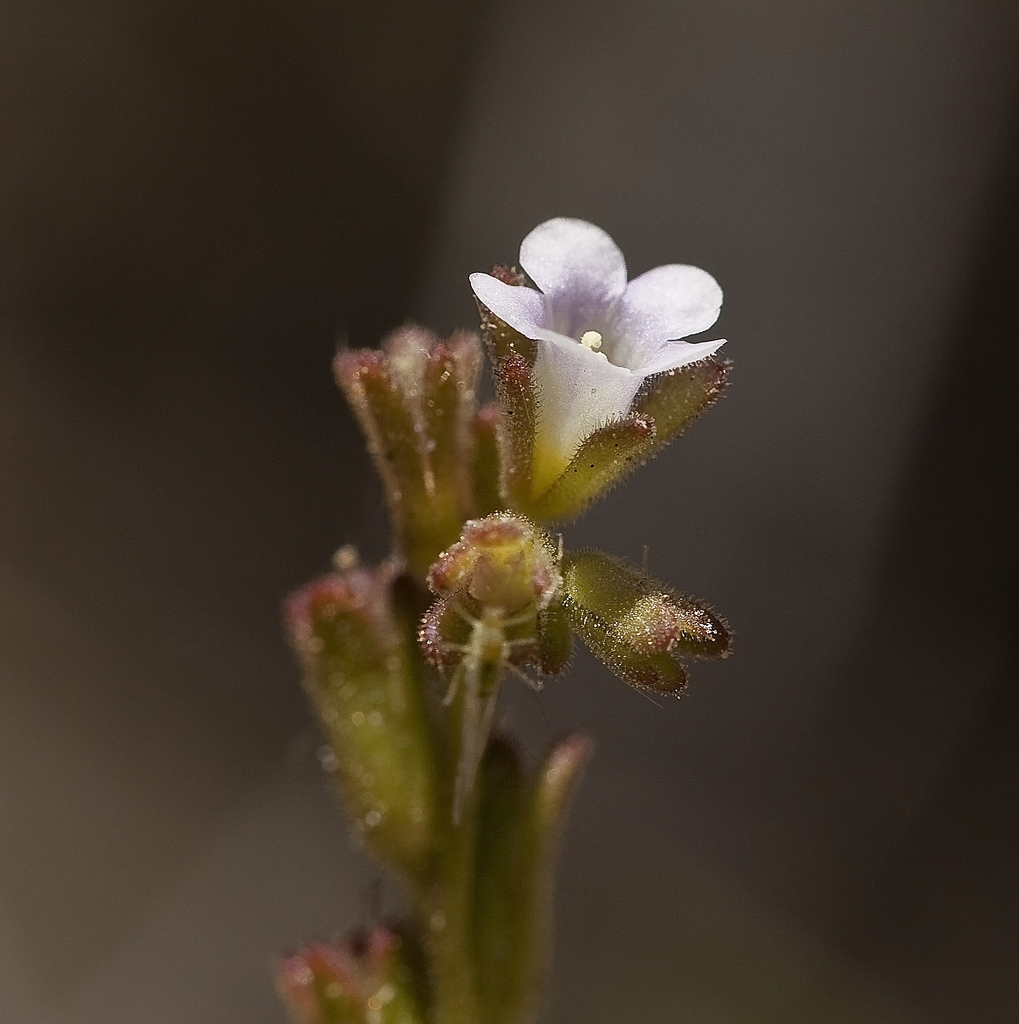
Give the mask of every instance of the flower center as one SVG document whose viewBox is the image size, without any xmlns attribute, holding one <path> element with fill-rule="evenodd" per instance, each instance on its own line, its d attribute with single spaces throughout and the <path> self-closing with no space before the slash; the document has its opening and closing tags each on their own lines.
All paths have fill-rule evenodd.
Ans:
<svg viewBox="0 0 1019 1024">
<path fill-rule="evenodd" d="M 580 344 L 589 349 L 596 352 L 601 348 L 603 340 L 602 334 L 596 331 L 588 330 L 579 339 Z"/>
</svg>

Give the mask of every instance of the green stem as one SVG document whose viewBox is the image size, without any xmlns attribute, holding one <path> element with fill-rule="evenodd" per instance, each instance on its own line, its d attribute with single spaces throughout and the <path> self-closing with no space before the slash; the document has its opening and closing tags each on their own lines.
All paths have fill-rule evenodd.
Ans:
<svg viewBox="0 0 1019 1024">
<path fill-rule="evenodd" d="M 445 845 L 438 854 L 435 880 L 426 900 L 424 928 L 426 932 L 433 984 L 433 1024 L 479 1024 L 471 934 L 474 863 L 477 818 L 476 801 L 472 796 L 457 826 L 450 824 Z"/>
<path fill-rule="evenodd" d="M 456 822 L 453 813 L 457 775 L 464 757 L 470 757 L 472 743 L 486 743 L 487 737 L 468 736 L 471 727 L 477 728 L 476 716 L 467 713 L 471 699 L 477 700 L 479 692 L 469 693 L 472 686 L 491 693 L 490 687 L 498 687 L 503 668 L 499 665 L 485 665 L 479 675 L 469 683 L 463 678 L 448 714 L 448 752 L 442 786 L 443 800 L 441 814 L 445 824 L 435 854 L 431 884 L 425 887 L 418 902 L 423 932 L 431 969 L 433 1008 L 431 1024 L 481 1024 L 479 1010 L 474 955 L 473 922 L 479 795 L 475 779 L 467 794 L 461 798 Z"/>
</svg>

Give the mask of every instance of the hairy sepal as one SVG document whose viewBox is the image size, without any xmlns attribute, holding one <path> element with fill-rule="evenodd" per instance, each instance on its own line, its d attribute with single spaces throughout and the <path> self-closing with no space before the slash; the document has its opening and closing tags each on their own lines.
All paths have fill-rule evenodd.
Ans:
<svg viewBox="0 0 1019 1024">
<path fill-rule="evenodd" d="M 704 411 L 719 399 L 727 385 L 732 364 L 727 360 L 712 357 L 648 378 L 631 406 L 631 412 L 646 415 L 656 424 L 656 438 L 647 458 L 656 454 L 677 437 Z"/>
<path fill-rule="evenodd" d="M 530 499 L 525 509 L 535 521 L 545 524 L 568 521 L 577 517 L 594 501 L 620 482 L 651 455 L 657 436 L 657 426 L 649 416 L 631 415 L 600 428 L 585 439 L 566 468 L 544 493 Z"/>
</svg>

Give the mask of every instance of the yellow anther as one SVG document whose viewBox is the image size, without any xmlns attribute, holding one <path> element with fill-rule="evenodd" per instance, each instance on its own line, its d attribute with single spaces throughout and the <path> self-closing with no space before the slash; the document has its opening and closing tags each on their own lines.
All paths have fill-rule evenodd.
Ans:
<svg viewBox="0 0 1019 1024">
<path fill-rule="evenodd" d="M 357 548 L 352 544 L 345 544 L 335 552 L 332 559 L 334 567 L 340 571 L 348 571 L 357 567 L 359 563 L 359 553 Z"/>
<path fill-rule="evenodd" d="M 597 351 L 601 348 L 603 337 L 599 332 L 591 330 L 585 332 L 580 339 L 580 344 L 593 351 Z"/>
</svg>

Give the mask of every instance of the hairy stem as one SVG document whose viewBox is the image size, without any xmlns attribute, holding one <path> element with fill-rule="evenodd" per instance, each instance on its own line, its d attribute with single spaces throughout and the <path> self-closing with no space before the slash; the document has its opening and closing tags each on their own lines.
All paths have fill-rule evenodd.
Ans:
<svg viewBox="0 0 1019 1024">
<path fill-rule="evenodd" d="M 488 737 L 474 734 L 479 727 L 477 705 L 479 698 L 493 696 L 498 690 L 502 672 L 502 663 L 476 665 L 461 679 L 449 710 L 448 756 L 444 774 L 443 833 L 436 850 L 432 878 L 418 903 L 422 914 L 422 926 L 431 967 L 433 1005 L 432 1024 L 481 1024 L 478 1002 L 473 926 L 479 794 L 474 778 L 465 793 L 458 790 L 457 779 L 462 777 L 465 759 L 474 759 L 474 749 L 479 742 L 483 748 Z"/>
<path fill-rule="evenodd" d="M 472 797 L 457 826 L 450 825 L 445 845 L 439 853 L 436 864 L 436 877 L 424 904 L 425 917 L 424 926 L 431 965 L 433 1004 L 432 1024 L 480 1024 L 478 1010 L 471 934 L 474 855 L 476 840 L 476 800 Z"/>
</svg>

